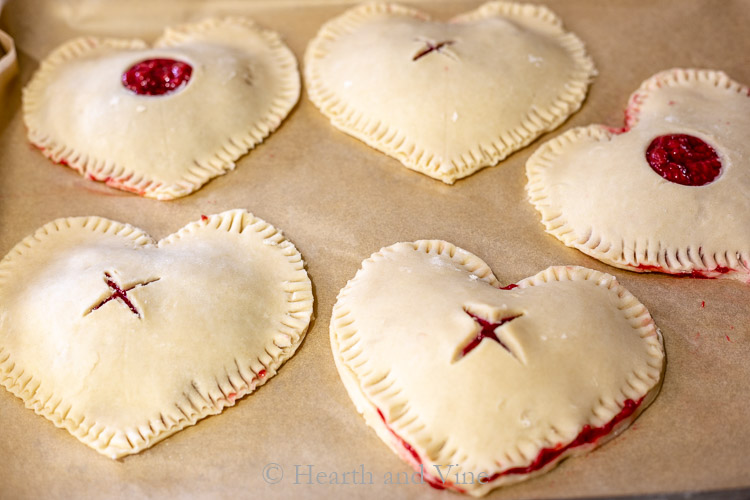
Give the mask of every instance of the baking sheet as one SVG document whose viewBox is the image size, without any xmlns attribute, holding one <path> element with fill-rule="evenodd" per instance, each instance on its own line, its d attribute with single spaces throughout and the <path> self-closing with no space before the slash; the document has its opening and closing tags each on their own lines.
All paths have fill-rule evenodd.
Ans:
<svg viewBox="0 0 750 500">
<path fill-rule="evenodd" d="M 218 416 L 208 418 L 140 454 L 116 462 L 102 456 L 32 412 L 8 392 L 0 391 L 0 497 L 172 497 L 371 498 L 394 497 L 457 498 L 424 485 L 383 483 L 385 474 L 411 473 L 411 469 L 387 449 L 357 414 L 337 376 L 330 352 L 327 327 L 336 295 L 369 254 L 393 242 L 429 238 L 445 239 L 484 258 L 502 282 L 511 283 L 554 264 L 580 265 L 612 273 L 648 307 L 664 334 L 667 356 L 666 376 L 660 396 L 626 433 L 587 456 L 568 460 L 544 477 L 493 492 L 489 498 L 540 498 L 724 489 L 750 486 L 750 310 L 750 286 L 734 282 L 640 275 L 611 268 L 564 246 L 543 231 L 538 215 L 526 200 L 524 163 L 537 145 L 571 127 L 597 122 L 620 127 L 627 98 L 647 76 L 671 67 L 721 68 L 739 82 L 750 83 L 749 47 L 750 2 L 741 0 L 628 0 L 613 2 L 590 0 L 545 1 L 585 43 L 599 70 L 583 108 L 562 126 L 500 164 L 449 186 L 414 172 L 333 128 L 304 95 L 285 123 L 260 146 L 238 162 L 237 170 L 214 180 L 193 195 L 169 203 L 148 200 L 86 180 L 68 168 L 52 164 L 27 142 L 20 114 L 20 89 L 47 53 L 63 41 L 80 34 L 156 38 L 164 25 L 201 19 L 208 14 L 243 14 L 280 33 L 301 62 L 305 47 L 322 23 L 345 10 L 352 1 L 94 1 L 14 0 L 4 7 L 1 27 L 15 38 L 21 71 L 2 99 L 0 121 L 0 255 L 44 223 L 63 216 L 98 215 L 137 225 L 159 239 L 203 215 L 242 207 L 282 229 L 304 255 L 314 287 L 316 317 L 300 350 L 267 385 Z M 407 2 L 441 19 L 477 7 L 478 1 Z M 372 472 L 373 484 L 317 484 L 317 473 L 325 472 L 323 483 L 352 470 Z M 447 381 L 450 390 L 462 390 L 460 381 Z M 279 466 L 285 474 L 276 485 L 263 478 L 279 479 Z"/>
</svg>

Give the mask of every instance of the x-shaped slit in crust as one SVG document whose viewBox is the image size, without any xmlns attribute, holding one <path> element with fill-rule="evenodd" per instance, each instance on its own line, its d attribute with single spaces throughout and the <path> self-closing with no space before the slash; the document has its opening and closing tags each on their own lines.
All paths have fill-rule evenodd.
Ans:
<svg viewBox="0 0 750 500">
<path fill-rule="evenodd" d="M 489 320 L 485 319 L 470 311 L 465 309 L 465 312 L 480 325 L 481 329 L 477 335 L 466 343 L 462 348 L 456 359 L 458 360 L 464 357 L 481 343 L 485 339 L 489 339 L 495 341 L 515 358 L 518 359 L 514 352 L 499 338 L 495 332 L 497 328 L 523 315 L 521 314 L 514 315 L 501 318 L 498 322 L 493 322 Z"/>
<path fill-rule="evenodd" d="M 429 54 L 433 52 L 437 52 L 446 55 L 448 55 L 441 50 L 445 47 L 457 43 L 453 40 L 447 40 L 438 42 L 434 42 L 430 40 L 417 39 L 418 41 L 422 41 L 427 45 L 423 48 L 413 56 L 412 61 L 416 61 Z"/>
<path fill-rule="evenodd" d="M 105 281 L 112 292 L 109 296 L 105 298 L 91 308 L 86 314 L 86 315 L 98 309 L 110 301 L 119 299 L 129 310 L 139 318 L 141 318 L 141 314 L 127 295 L 130 291 L 136 288 L 148 285 L 159 280 L 160 278 L 153 279 L 146 281 L 136 283 L 125 289 L 121 288 L 113 279 L 110 273 L 105 271 L 104 275 Z"/>
</svg>

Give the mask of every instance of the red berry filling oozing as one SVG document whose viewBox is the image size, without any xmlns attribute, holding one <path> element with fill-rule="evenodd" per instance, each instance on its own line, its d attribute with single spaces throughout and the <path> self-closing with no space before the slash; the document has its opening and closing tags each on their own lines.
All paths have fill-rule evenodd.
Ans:
<svg viewBox="0 0 750 500">
<path fill-rule="evenodd" d="M 481 478 L 481 482 L 486 484 L 506 475 L 527 474 L 540 470 L 557 459 L 567 451 L 573 448 L 588 444 L 592 444 L 611 433 L 617 425 L 633 415 L 644 400 L 644 396 L 637 401 L 629 399 L 624 402 L 621 411 L 611 420 L 601 427 L 593 427 L 585 425 L 575 439 L 566 445 L 561 443 L 552 448 L 545 448 L 541 450 L 533 462 L 529 466 L 510 468 Z M 381 410 L 376 408 L 377 413 L 389 431 L 414 461 L 412 465 L 416 468 L 423 463 L 420 456 L 413 447 L 396 433 L 388 424 Z M 428 473 L 428 469 L 423 468 L 424 479 L 433 487 L 437 489 L 444 489 L 449 488 L 461 492 L 465 491 L 452 483 L 443 480 L 432 474 Z"/>
<path fill-rule="evenodd" d="M 151 96 L 162 95 L 173 92 L 190 80 L 192 72 L 192 66 L 184 62 L 165 58 L 143 60 L 129 68 L 122 76 L 122 83 L 126 88 L 139 95 L 147 95 Z"/>
<path fill-rule="evenodd" d="M 657 137 L 653 139 L 646 152 L 646 159 L 653 170 L 665 179 L 678 184 L 689 186 L 702 186 L 710 183 L 717 178 L 721 171 L 721 163 L 717 154 L 713 148 L 702 140 L 692 135 L 680 134 L 670 134 Z"/>
<path fill-rule="evenodd" d="M 398 441 L 401 446 L 409 455 L 413 461 L 412 466 L 424 465 L 420 456 L 410 444 L 403 439 L 388 425 L 384 416 L 380 409 L 376 408 L 377 413 L 392 436 Z M 449 488 L 462 493 L 466 491 L 449 482 L 443 481 L 429 472 L 422 469 L 424 480 L 431 486 L 436 489 L 444 489 Z"/>
<path fill-rule="evenodd" d="M 622 410 L 611 420 L 603 426 L 599 427 L 592 427 L 586 424 L 575 439 L 567 445 L 559 444 L 552 448 L 545 448 L 541 450 L 534 461 L 529 465 L 525 467 L 517 467 L 493 474 L 486 482 L 491 482 L 499 477 L 512 474 L 527 474 L 543 468 L 545 466 L 560 456 L 568 450 L 582 445 L 594 443 L 603 437 L 609 434 L 613 431 L 615 426 L 633 414 L 644 399 L 642 398 L 637 401 L 629 399 L 624 402 Z"/>
<path fill-rule="evenodd" d="M 731 273 L 735 271 L 734 269 L 720 265 L 714 268 L 705 270 L 696 270 L 681 272 L 674 272 L 659 266 L 644 264 L 639 264 L 635 269 L 647 272 L 658 272 L 700 279 L 712 279 L 717 277 L 718 275 Z"/>
</svg>

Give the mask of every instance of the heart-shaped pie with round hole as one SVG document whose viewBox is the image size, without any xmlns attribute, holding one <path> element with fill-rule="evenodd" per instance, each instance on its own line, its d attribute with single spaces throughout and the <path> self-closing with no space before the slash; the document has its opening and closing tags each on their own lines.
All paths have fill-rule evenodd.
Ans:
<svg viewBox="0 0 750 500">
<path fill-rule="evenodd" d="M 299 99 L 300 84 L 295 57 L 275 32 L 262 29 L 244 18 L 224 18 L 171 28 L 150 48 L 141 40 L 79 38 L 63 44 L 45 59 L 23 92 L 23 113 L 30 141 L 52 160 L 69 166 L 88 178 L 148 197 L 166 200 L 190 194 L 211 179 L 235 167 L 234 162 L 274 131 Z"/>
<path fill-rule="evenodd" d="M 431 21 L 428 16 L 416 10 L 392 4 L 372 3 L 356 7 L 327 23 L 310 43 L 305 56 L 306 85 L 311 99 L 336 127 L 400 161 L 407 167 L 450 184 L 486 166 L 494 165 L 544 132 L 555 128 L 580 107 L 594 72 L 593 63 L 585 53 L 583 44 L 574 34 L 563 31 L 560 19 L 544 6 L 491 1 L 472 12 L 456 17 L 447 23 Z"/>
<path fill-rule="evenodd" d="M 157 243 L 138 228 L 97 217 L 65 218 L 48 223 L 14 247 L 0 263 L 0 382 L 30 408 L 102 454 L 115 458 L 138 452 L 209 415 L 216 414 L 267 381 L 301 344 L 311 318 L 313 295 L 300 253 L 276 228 L 244 211 L 236 210 L 202 218 Z"/>
<path fill-rule="evenodd" d="M 527 162 L 528 190 L 530 200 L 539 212 L 546 230 L 564 243 L 610 265 L 639 272 L 654 271 L 699 277 L 736 279 L 750 283 L 750 111 L 750 89 L 732 80 L 724 72 L 692 69 L 671 69 L 657 74 L 645 81 L 629 100 L 624 129 L 612 129 L 600 124 L 573 129 L 541 146 Z"/>
<path fill-rule="evenodd" d="M 665 359 L 661 336 L 646 308 L 610 275 L 579 267 L 553 267 L 502 289 L 487 265 L 479 258 L 442 240 L 394 244 L 372 255 L 340 293 L 331 319 L 331 342 L 335 362 L 348 393 L 366 421 L 388 445 L 433 486 L 481 496 L 496 487 L 541 474 L 566 457 L 591 450 L 627 427 L 658 393 Z"/>
</svg>

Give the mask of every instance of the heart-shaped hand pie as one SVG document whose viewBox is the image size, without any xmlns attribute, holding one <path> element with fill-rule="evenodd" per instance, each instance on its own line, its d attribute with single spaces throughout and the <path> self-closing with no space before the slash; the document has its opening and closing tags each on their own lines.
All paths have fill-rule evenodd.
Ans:
<svg viewBox="0 0 750 500">
<path fill-rule="evenodd" d="M 0 383 L 36 412 L 101 453 L 114 458 L 138 452 L 209 415 L 216 414 L 267 381 L 301 343 L 311 318 L 313 295 L 300 253 L 277 229 L 246 212 L 234 210 L 205 218 L 156 243 L 138 228 L 97 217 L 57 219 L 22 241 L 0 262 Z"/>
<path fill-rule="evenodd" d="M 540 213 L 546 230 L 564 243 L 610 265 L 639 272 L 653 271 L 713 278 L 732 278 L 750 283 L 750 147 L 747 137 L 750 132 L 750 90 L 719 71 L 674 69 L 652 76 L 631 96 L 623 129 L 615 130 L 599 125 L 573 129 L 541 146 L 527 162 L 528 192 L 532 203 Z"/>
<path fill-rule="evenodd" d="M 556 128 L 581 105 L 594 70 L 593 63 L 584 51 L 583 43 L 574 35 L 563 30 L 560 19 L 545 7 L 504 2 L 491 2 L 474 11 L 455 18 L 447 23 L 433 22 L 422 12 L 392 4 L 373 3 L 356 7 L 327 23 L 310 43 L 305 56 L 307 88 L 311 99 L 336 127 L 402 162 L 405 166 L 450 184 L 486 166 L 493 165 L 546 131 Z"/>
<path fill-rule="evenodd" d="M 165 200 L 187 195 L 211 179 L 235 167 L 234 162 L 275 130 L 298 100 L 300 84 L 295 58 L 276 33 L 259 28 L 249 20 L 238 18 L 214 19 L 169 29 L 150 49 L 140 40 L 81 38 L 62 45 L 44 60 L 23 93 L 23 111 L 30 141 L 52 160 L 69 166 L 91 179 L 148 197 Z"/>
<path fill-rule="evenodd" d="M 422 241 L 399 243 L 375 253 L 340 293 L 331 320 L 332 351 L 342 380 L 357 409 L 378 435 L 431 485 L 480 496 L 494 488 L 545 472 L 565 457 L 589 451 L 626 428 L 655 397 L 660 386 L 664 357 L 661 336 L 646 308 L 610 275 L 579 267 L 553 267 L 502 290 L 487 264 L 472 254 L 443 241 Z"/>
</svg>

